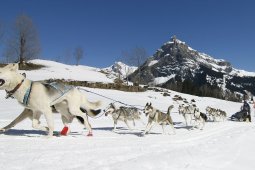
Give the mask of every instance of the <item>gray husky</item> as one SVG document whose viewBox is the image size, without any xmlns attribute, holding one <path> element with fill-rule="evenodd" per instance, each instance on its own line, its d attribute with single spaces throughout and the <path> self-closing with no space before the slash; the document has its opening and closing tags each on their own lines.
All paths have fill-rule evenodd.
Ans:
<svg viewBox="0 0 255 170">
<path fill-rule="evenodd" d="M 111 114 L 114 122 L 114 127 L 113 131 L 116 131 L 116 126 L 118 121 L 124 121 L 127 126 L 131 131 L 133 129 L 129 126 L 128 121 L 133 121 L 133 125 L 135 126 L 135 120 L 139 120 L 143 123 L 140 116 L 141 116 L 141 113 L 139 112 L 137 108 L 133 107 L 124 107 L 122 106 L 118 108 L 113 104 L 115 103 L 110 103 L 108 108 L 105 111 L 104 109 L 105 115 L 106 116 L 108 116 L 108 114 Z"/>
<path fill-rule="evenodd" d="M 223 121 L 225 120 L 227 115 L 226 112 L 219 109 L 213 108 L 209 106 L 207 106 L 206 109 L 206 111 L 208 115 L 208 117 L 214 121 L 219 121 L 221 119 Z"/>
<path fill-rule="evenodd" d="M 84 94 L 77 89 L 73 87 L 65 91 L 58 92 L 60 91 L 55 89 L 57 88 L 52 88 L 40 82 L 34 82 L 25 78 L 24 76 L 18 73 L 18 64 L 10 64 L 0 69 L 0 90 L 6 90 L 8 97 L 13 97 L 22 105 L 29 110 L 24 110 L 21 114 L 21 118 L 30 112 L 32 112 L 32 124 L 33 128 L 44 131 L 48 131 L 48 137 L 51 137 L 53 135 L 54 125 L 52 107 L 54 106 L 55 110 L 60 113 L 64 118 L 64 124 L 70 123 L 70 117 L 75 116 L 81 117 L 84 121 L 84 123 L 90 134 L 92 134 L 92 130 L 88 120 L 87 114 L 91 116 L 97 115 L 101 110 L 94 110 L 100 106 L 100 102 L 89 102 Z M 39 119 L 42 114 L 45 116 L 48 127 L 41 126 Z M 82 112 L 85 111 L 86 113 Z"/>
<path fill-rule="evenodd" d="M 172 105 L 169 106 L 168 109 L 167 113 L 164 113 L 160 111 L 153 107 L 151 103 L 146 103 L 144 110 L 144 112 L 148 118 L 148 122 L 146 128 L 143 133 L 142 135 L 148 134 L 151 129 L 152 129 L 153 123 L 157 123 L 161 125 L 162 125 L 162 129 L 164 134 L 165 134 L 165 125 L 167 125 L 169 124 L 172 129 L 175 135 L 175 130 L 174 128 L 172 119 L 170 115 L 171 110 L 175 107 Z"/>
</svg>

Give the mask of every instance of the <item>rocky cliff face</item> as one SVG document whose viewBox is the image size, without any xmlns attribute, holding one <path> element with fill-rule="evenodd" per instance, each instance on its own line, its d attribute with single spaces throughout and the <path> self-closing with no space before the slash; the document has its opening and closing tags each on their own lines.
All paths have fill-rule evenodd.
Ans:
<svg viewBox="0 0 255 170">
<path fill-rule="evenodd" d="M 164 87 L 183 92 L 197 95 L 218 97 L 221 98 L 226 98 L 226 94 L 230 94 L 233 95 L 239 93 L 244 93 L 244 90 L 248 90 L 255 95 L 255 73 L 247 72 L 233 68 L 230 62 L 220 59 L 215 59 L 207 54 L 201 53 L 193 49 L 183 42 L 174 37 L 172 37 L 170 41 L 165 43 L 161 48 L 156 51 L 154 55 L 147 60 L 141 67 L 140 77 L 137 71 L 130 75 L 131 81 L 136 81 L 140 78 L 140 83 Z"/>
</svg>

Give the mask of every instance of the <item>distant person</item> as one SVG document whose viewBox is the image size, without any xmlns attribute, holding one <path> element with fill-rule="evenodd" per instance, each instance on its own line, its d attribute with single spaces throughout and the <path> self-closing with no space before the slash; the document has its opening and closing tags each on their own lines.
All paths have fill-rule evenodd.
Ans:
<svg viewBox="0 0 255 170">
<path fill-rule="evenodd" d="M 246 120 L 248 117 L 250 123 L 251 121 L 251 117 L 250 113 L 251 111 L 249 103 L 244 99 L 244 104 L 243 102 L 242 110 L 246 112 L 247 115 Z"/>
<path fill-rule="evenodd" d="M 255 102 L 252 97 L 251 101 L 252 100 L 254 112 L 254 118 L 255 116 Z"/>
</svg>

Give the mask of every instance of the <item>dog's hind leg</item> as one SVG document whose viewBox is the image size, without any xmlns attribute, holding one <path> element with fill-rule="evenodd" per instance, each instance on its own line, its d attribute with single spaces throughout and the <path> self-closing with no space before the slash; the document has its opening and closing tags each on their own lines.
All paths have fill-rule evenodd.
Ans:
<svg viewBox="0 0 255 170">
<path fill-rule="evenodd" d="M 174 134 L 176 134 L 175 128 L 174 128 L 172 119 L 171 119 L 169 120 L 168 121 L 169 125 L 171 128 Z"/>
<path fill-rule="evenodd" d="M 129 125 L 127 120 L 124 120 L 124 121 L 127 126 L 129 130 L 133 130 L 132 129 Z"/>
<path fill-rule="evenodd" d="M 199 130 L 203 130 L 203 129 L 205 125 L 205 121 L 206 120 L 202 119 L 202 128 Z"/>
<path fill-rule="evenodd" d="M 25 108 L 22 113 L 9 124 L 6 126 L 2 128 L 0 128 L 0 132 L 4 132 L 8 130 L 24 120 L 24 119 L 29 118 L 32 120 L 33 114 L 32 110 L 28 109 Z"/>
<path fill-rule="evenodd" d="M 88 131 L 87 137 L 88 136 L 92 136 L 92 130 L 91 126 L 88 121 L 88 116 L 82 112 L 81 111 L 78 106 L 78 109 L 76 109 L 72 106 L 71 105 L 73 104 L 69 103 L 69 112 L 73 115 L 82 117 L 84 121 L 84 124 L 86 128 Z"/>
<path fill-rule="evenodd" d="M 133 118 L 133 126 L 135 126 L 135 120 Z"/>
<path fill-rule="evenodd" d="M 71 116 L 67 118 L 66 116 L 62 115 L 61 116 L 62 121 L 64 125 L 64 126 L 60 133 L 61 135 L 66 136 L 70 133 L 70 131 L 69 124 L 73 121 L 73 117 L 70 115 Z"/>
<path fill-rule="evenodd" d="M 69 134 L 70 132 L 69 124 L 73 121 L 74 116 L 68 111 L 67 104 L 66 102 L 63 102 L 56 104 L 55 107 L 57 111 L 61 113 L 61 116 L 62 122 L 64 125 L 63 129 L 61 130 L 60 134 L 65 136 Z M 81 123 L 84 124 L 84 120 L 80 117 L 81 119 Z M 77 118 L 78 120 L 80 119 L 78 118 Z"/>
<path fill-rule="evenodd" d="M 162 128 L 163 134 L 167 134 L 165 132 L 165 126 L 166 125 L 162 124 Z"/>
</svg>

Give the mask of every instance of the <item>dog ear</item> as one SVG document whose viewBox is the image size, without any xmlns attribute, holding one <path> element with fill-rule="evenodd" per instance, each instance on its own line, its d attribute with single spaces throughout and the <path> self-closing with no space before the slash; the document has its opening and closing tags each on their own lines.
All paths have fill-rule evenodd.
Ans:
<svg viewBox="0 0 255 170">
<path fill-rule="evenodd" d="M 26 73 L 22 73 L 22 74 L 26 79 Z"/>
<path fill-rule="evenodd" d="M 150 103 L 150 107 L 152 105 L 151 101 Z"/>
<path fill-rule="evenodd" d="M 146 106 L 148 106 L 148 102 L 147 101 Z"/>
</svg>

